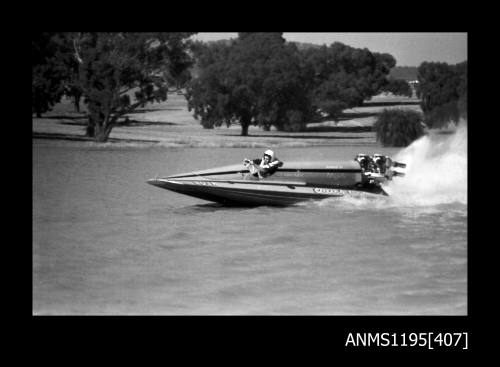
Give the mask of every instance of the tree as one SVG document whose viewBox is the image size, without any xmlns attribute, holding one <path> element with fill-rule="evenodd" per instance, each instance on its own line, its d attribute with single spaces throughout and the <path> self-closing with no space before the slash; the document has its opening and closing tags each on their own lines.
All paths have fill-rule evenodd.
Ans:
<svg viewBox="0 0 500 367">
<path fill-rule="evenodd" d="M 192 33 L 80 33 L 74 39 L 75 51 L 74 55 L 79 63 L 79 78 L 78 85 L 83 90 L 88 106 L 88 118 L 87 135 L 93 137 L 100 142 L 107 141 L 109 135 L 119 118 L 148 103 L 165 101 L 167 97 L 168 87 L 167 79 L 180 73 L 191 64 L 191 58 L 187 52 L 188 44 L 186 40 Z"/>
<path fill-rule="evenodd" d="M 32 45 L 33 63 L 33 111 L 39 113 L 47 110 L 55 103 L 59 101 L 63 93 L 73 96 L 78 110 L 80 96 L 84 96 L 88 107 L 88 122 L 86 134 L 100 142 L 107 141 L 109 135 L 119 118 L 148 103 L 167 100 L 168 80 L 173 81 L 186 77 L 184 72 L 192 63 L 192 58 L 187 52 L 189 45 L 187 38 L 193 33 L 93 33 L 60 33 L 35 35 Z"/>
<path fill-rule="evenodd" d="M 43 33 L 34 33 L 32 36 L 32 113 L 36 113 L 36 117 L 41 117 L 41 114 L 51 110 L 55 103 L 59 102 L 64 93 L 64 81 L 68 76 L 68 72 L 62 55 L 64 54 L 64 40 L 56 33 L 45 32 Z"/>
<path fill-rule="evenodd" d="M 242 128 L 241 135 L 246 136 L 250 125 L 258 125 L 268 129 L 271 125 L 281 130 L 299 130 L 304 126 L 310 112 L 307 97 L 307 91 L 304 87 L 299 55 L 294 45 L 286 45 L 281 33 L 240 33 L 238 39 L 231 43 L 220 43 L 202 46 L 198 50 L 198 77 L 193 80 L 187 89 L 186 97 L 188 101 L 189 111 L 193 110 L 195 118 L 200 118 L 203 127 L 210 128 L 224 124 L 239 123 Z"/>
<path fill-rule="evenodd" d="M 335 120 L 343 109 L 362 105 L 364 100 L 376 94 L 388 83 L 387 78 L 391 68 L 395 66 L 396 61 L 390 54 L 371 53 L 368 49 L 358 49 L 336 42 L 329 46 L 325 45 L 319 48 L 309 48 L 302 51 L 303 59 L 303 70 L 310 92 L 311 104 L 314 111 L 319 110 Z"/>
<path fill-rule="evenodd" d="M 467 62 L 454 65 L 448 65 L 447 63 L 433 62 L 423 62 L 418 68 L 418 78 L 419 82 L 418 95 L 421 99 L 421 107 L 425 116 L 426 124 L 430 127 L 440 127 L 445 125 L 451 120 L 458 124 L 459 118 L 467 116 Z"/>
<path fill-rule="evenodd" d="M 407 109 L 384 109 L 373 126 L 374 131 L 376 131 L 377 141 L 379 141 L 385 146 L 405 147 L 415 140 L 424 135 L 425 131 L 423 123 L 423 115 L 416 111 Z"/>
</svg>

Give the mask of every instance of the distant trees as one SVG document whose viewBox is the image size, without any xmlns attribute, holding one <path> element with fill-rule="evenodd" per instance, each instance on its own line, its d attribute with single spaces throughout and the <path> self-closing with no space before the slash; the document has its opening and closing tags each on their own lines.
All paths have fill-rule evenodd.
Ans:
<svg viewBox="0 0 500 367">
<path fill-rule="evenodd" d="M 377 119 L 373 127 L 374 131 L 376 131 L 377 141 L 379 141 L 385 146 L 405 147 L 415 140 L 424 135 L 425 131 L 423 123 L 423 118 L 422 114 L 416 111 L 407 109 L 384 109 Z"/>
<path fill-rule="evenodd" d="M 88 122 L 86 134 L 100 142 L 105 142 L 120 117 L 147 103 L 167 100 L 168 82 L 185 76 L 184 72 L 193 62 L 187 51 L 188 46 L 186 39 L 193 33 L 107 33 L 89 32 L 87 33 L 36 34 L 33 41 L 33 54 L 40 56 L 33 60 L 33 109 L 42 112 L 59 100 L 63 92 L 74 95 L 77 102 L 82 94 L 88 106 Z M 45 51 L 46 43 L 52 47 Z"/>
<path fill-rule="evenodd" d="M 402 79 L 407 81 L 410 80 L 417 80 L 418 72 L 417 67 L 415 66 L 396 66 L 390 70 L 389 78 L 394 79 Z"/>
<path fill-rule="evenodd" d="M 249 125 L 259 125 L 266 129 L 274 125 L 278 130 L 299 131 L 304 129 L 307 123 L 321 117 L 337 118 L 343 109 L 362 105 L 364 100 L 376 94 L 388 83 L 387 76 L 396 63 L 394 58 L 388 54 L 371 53 L 368 49 L 356 49 L 340 43 L 314 48 L 307 48 L 300 50 L 293 44 L 285 42 L 281 33 L 240 33 L 238 39 L 230 43 L 219 43 L 206 45 L 198 44 L 195 54 L 197 59 L 197 77 L 192 80 L 187 89 L 188 106 L 204 127 L 210 128 L 224 124 L 239 123 L 242 127 L 242 135 L 247 135 Z"/>
<path fill-rule="evenodd" d="M 387 84 L 383 87 L 381 89 L 382 92 L 389 92 L 395 95 L 403 96 L 411 98 L 413 94 L 413 91 L 411 87 L 408 82 L 403 79 L 395 79 L 389 78 Z"/>
<path fill-rule="evenodd" d="M 467 61 L 454 65 L 448 65 L 447 63 L 433 62 L 423 62 L 418 68 L 418 74 L 419 86 L 417 91 L 418 95 L 421 99 L 421 107 L 425 116 L 425 123 L 430 127 L 440 127 L 451 121 L 458 123 L 460 117 L 467 118 Z"/>
</svg>

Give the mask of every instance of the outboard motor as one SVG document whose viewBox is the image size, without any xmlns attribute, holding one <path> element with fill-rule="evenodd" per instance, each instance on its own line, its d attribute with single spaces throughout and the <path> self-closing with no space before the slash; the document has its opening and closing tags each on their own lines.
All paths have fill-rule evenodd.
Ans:
<svg viewBox="0 0 500 367">
<path fill-rule="evenodd" d="M 372 156 L 360 153 L 354 160 L 358 162 L 360 165 L 362 173 L 362 180 L 360 184 L 364 186 L 379 186 L 386 181 L 392 180 L 392 177 L 405 177 L 404 173 L 393 170 L 392 168 L 406 168 L 406 164 L 399 162 L 392 161 L 390 157 L 377 153 Z"/>
<path fill-rule="evenodd" d="M 395 167 L 406 168 L 406 164 L 398 162 L 393 161 L 393 166 Z"/>
</svg>

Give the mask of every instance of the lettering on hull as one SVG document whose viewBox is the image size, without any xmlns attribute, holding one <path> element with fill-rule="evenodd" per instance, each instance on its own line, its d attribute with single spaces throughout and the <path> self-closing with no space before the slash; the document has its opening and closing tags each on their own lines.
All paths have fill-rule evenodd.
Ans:
<svg viewBox="0 0 500 367">
<path fill-rule="evenodd" d="M 319 194 L 336 195 L 343 196 L 347 194 L 348 195 L 350 195 L 352 193 L 348 190 L 331 189 L 325 188 L 313 188 L 313 190 L 314 192 Z"/>
<path fill-rule="evenodd" d="M 275 177 L 304 177 L 304 175 L 303 173 L 299 171 L 291 172 L 281 171 L 279 171 L 274 174 Z"/>
</svg>

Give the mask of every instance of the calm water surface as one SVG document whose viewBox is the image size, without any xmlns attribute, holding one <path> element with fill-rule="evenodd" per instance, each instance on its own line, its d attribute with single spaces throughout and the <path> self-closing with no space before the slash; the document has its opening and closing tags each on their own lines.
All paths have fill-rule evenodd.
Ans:
<svg viewBox="0 0 500 367">
<path fill-rule="evenodd" d="M 58 146 L 34 139 L 33 147 L 33 314 L 286 314 L 375 315 L 467 315 L 467 204 L 459 201 L 425 203 L 399 202 L 393 198 L 328 200 L 289 207 L 228 208 L 146 185 L 147 178 L 237 163 L 245 157 L 258 158 L 261 149 L 225 148 L 201 148 L 179 149 L 155 148 Z M 375 147 L 338 147 L 334 148 L 283 148 L 276 151 L 281 160 L 351 159 L 360 149 L 372 154 Z M 390 154 L 398 149 L 378 149 Z"/>
</svg>

